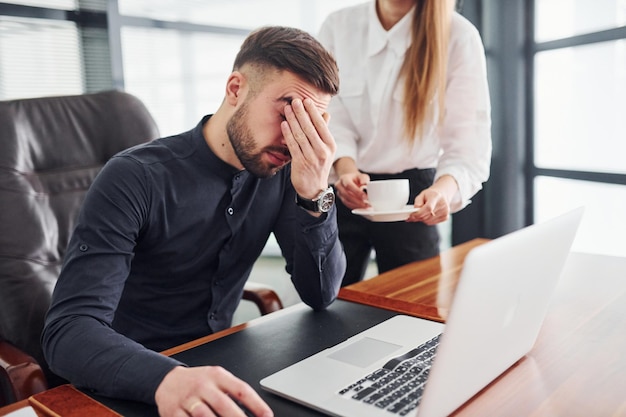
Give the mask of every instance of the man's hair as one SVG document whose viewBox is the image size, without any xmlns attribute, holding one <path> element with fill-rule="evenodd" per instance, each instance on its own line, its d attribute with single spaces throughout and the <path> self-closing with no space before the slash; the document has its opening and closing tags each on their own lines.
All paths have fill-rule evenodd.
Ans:
<svg viewBox="0 0 626 417">
<path fill-rule="evenodd" d="M 260 28 L 250 33 L 243 43 L 234 63 L 233 70 L 241 70 L 244 65 L 250 65 L 262 71 L 270 68 L 274 68 L 280 71 L 289 71 L 323 92 L 333 95 L 338 94 L 339 84 L 338 68 L 334 58 L 315 38 L 306 32 L 295 28 L 276 26 Z"/>
</svg>

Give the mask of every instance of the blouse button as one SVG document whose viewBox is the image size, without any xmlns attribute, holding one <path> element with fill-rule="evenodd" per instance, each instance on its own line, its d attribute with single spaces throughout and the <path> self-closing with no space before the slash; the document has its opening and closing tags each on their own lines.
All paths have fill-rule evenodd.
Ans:
<svg viewBox="0 0 626 417">
<path fill-rule="evenodd" d="M 232 207 L 229 207 L 227 211 L 229 215 L 233 215 L 234 211 Z"/>
</svg>

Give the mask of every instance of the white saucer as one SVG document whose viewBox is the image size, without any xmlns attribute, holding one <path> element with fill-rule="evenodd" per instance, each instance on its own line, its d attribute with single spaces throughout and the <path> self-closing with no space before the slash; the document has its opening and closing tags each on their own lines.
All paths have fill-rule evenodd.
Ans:
<svg viewBox="0 0 626 417">
<path fill-rule="evenodd" d="M 403 221 L 407 219 L 411 213 L 418 211 L 419 209 L 414 207 L 413 205 L 407 205 L 403 208 L 398 210 L 386 211 L 376 211 L 372 208 L 360 209 L 356 209 L 352 210 L 352 214 L 360 215 L 366 218 L 371 221 L 378 222 L 390 222 Z"/>
</svg>

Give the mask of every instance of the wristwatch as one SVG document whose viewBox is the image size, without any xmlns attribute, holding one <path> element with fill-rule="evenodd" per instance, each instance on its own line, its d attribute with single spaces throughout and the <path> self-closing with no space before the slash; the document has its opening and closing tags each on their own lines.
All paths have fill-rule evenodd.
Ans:
<svg viewBox="0 0 626 417">
<path fill-rule="evenodd" d="M 296 204 L 301 207 L 312 212 L 323 213 L 328 212 L 332 207 L 334 203 L 335 197 L 332 186 L 320 192 L 316 198 L 312 199 L 307 199 L 302 197 L 296 193 Z"/>
</svg>

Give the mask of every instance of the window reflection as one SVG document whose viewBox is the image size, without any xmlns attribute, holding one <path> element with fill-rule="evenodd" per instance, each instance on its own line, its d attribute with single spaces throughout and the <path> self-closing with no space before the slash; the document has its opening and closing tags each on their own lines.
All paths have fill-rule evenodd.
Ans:
<svg viewBox="0 0 626 417">
<path fill-rule="evenodd" d="M 573 251 L 603 254 L 626 257 L 626 247 L 624 233 L 626 229 L 626 186 L 546 177 L 536 177 L 535 182 L 535 222 L 541 222 L 580 206 L 585 206 L 585 213 L 572 248 Z"/>
</svg>

